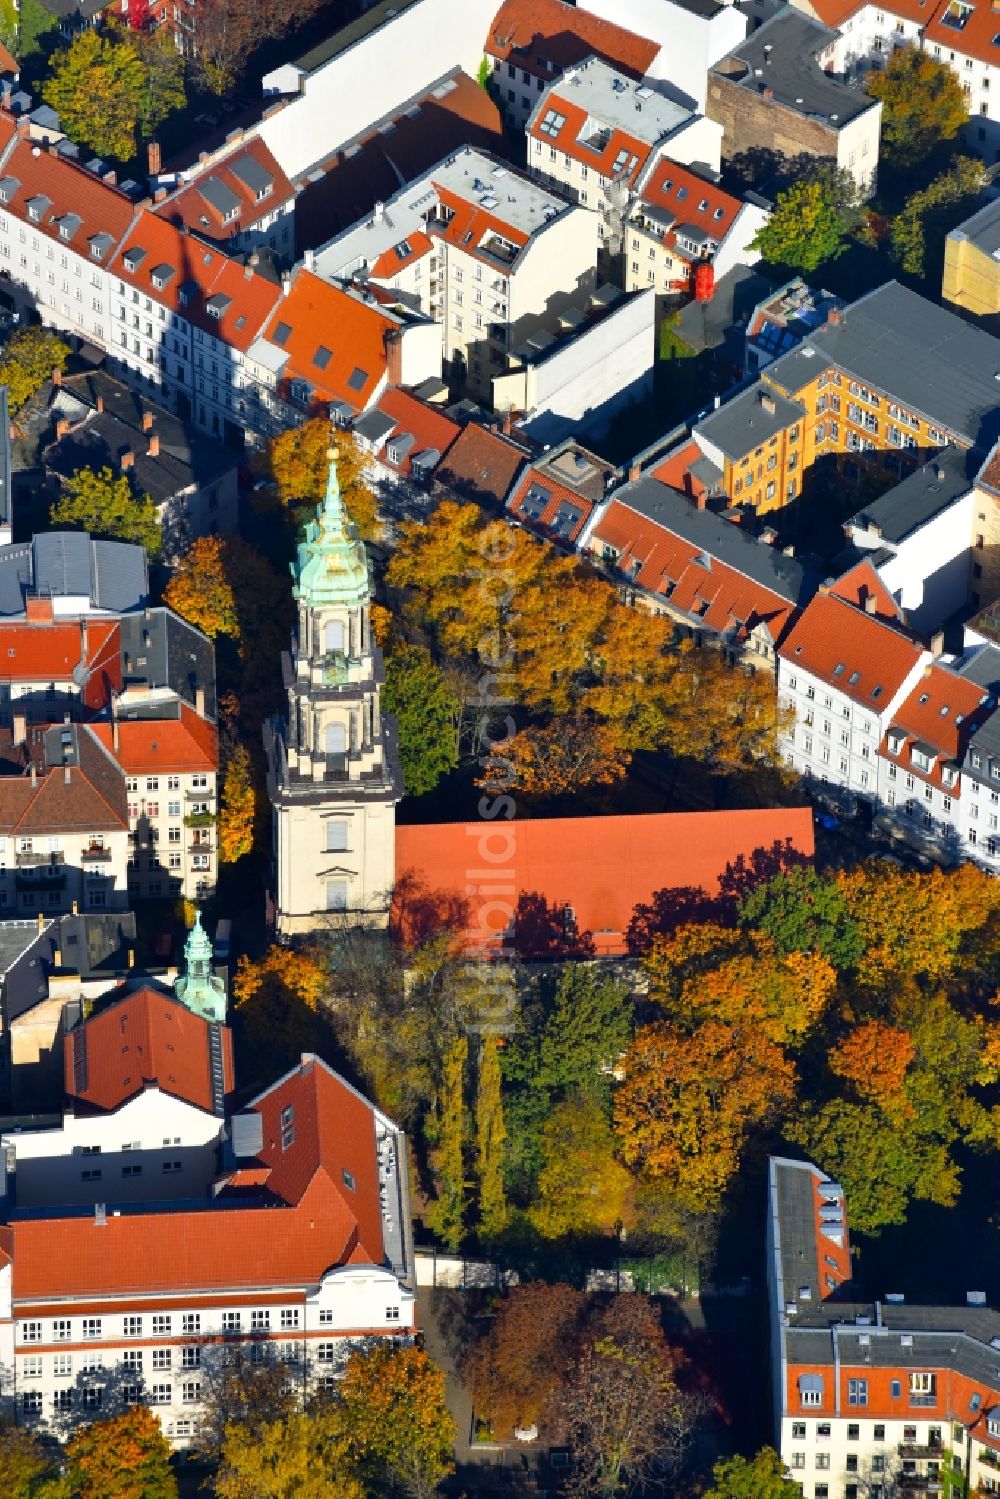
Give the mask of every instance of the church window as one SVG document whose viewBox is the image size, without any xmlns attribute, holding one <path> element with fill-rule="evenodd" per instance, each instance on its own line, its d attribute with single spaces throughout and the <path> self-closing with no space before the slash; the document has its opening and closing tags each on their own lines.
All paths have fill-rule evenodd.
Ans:
<svg viewBox="0 0 1000 1499">
<path fill-rule="evenodd" d="M 343 820 L 331 819 L 326 822 L 326 852 L 338 852 L 347 850 L 347 822 Z"/>
<path fill-rule="evenodd" d="M 345 634 L 344 625 L 341 620 L 328 620 L 324 628 L 324 649 L 326 653 L 343 653 L 345 649 Z"/>
</svg>

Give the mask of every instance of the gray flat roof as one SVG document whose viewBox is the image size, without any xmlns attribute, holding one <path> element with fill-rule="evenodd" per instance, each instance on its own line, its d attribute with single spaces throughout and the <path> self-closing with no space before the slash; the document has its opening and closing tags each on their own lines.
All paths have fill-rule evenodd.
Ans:
<svg viewBox="0 0 1000 1499">
<path fill-rule="evenodd" d="M 835 131 L 868 110 L 879 107 L 864 91 L 853 89 L 827 74 L 816 59 L 836 41 L 837 33 L 792 6 L 787 6 L 762 25 L 711 70 L 753 93 L 761 94 L 765 87 L 771 90 L 777 102 L 809 118 L 818 119 Z M 733 70 L 734 59 L 747 65 L 742 76 Z"/>
<path fill-rule="evenodd" d="M 739 526 L 707 510 L 701 511 L 682 495 L 649 475 L 614 490 L 613 499 L 697 546 L 709 555 L 792 603 L 804 603 L 814 593 L 816 581 L 800 562 L 777 549 L 757 541 Z"/>
<path fill-rule="evenodd" d="M 581 65 L 570 69 L 553 83 L 552 94 L 566 99 L 601 123 L 624 132 L 651 146 L 692 118 L 691 111 L 658 93 L 647 84 L 635 81 L 612 67 L 600 58 L 591 57 Z"/>
<path fill-rule="evenodd" d="M 934 458 L 851 517 L 846 525 L 866 529 L 875 524 L 886 541 L 897 544 L 919 529 L 969 491 L 975 479 L 978 461 L 970 451 L 947 446 Z"/>
<path fill-rule="evenodd" d="M 1000 260 L 1000 200 L 993 200 L 949 232 L 948 238 L 955 240 L 968 240 L 983 252 Z"/>
<path fill-rule="evenodd" d="M 696 424 L 693 430 L 696 437 L 702 436 L 715 445 L 731 460 L 737 460 L 806 415 L 806 408 L 796 400 L 789 400 L 758 382 L 722 405 L 702 421 Z M 770 411 L 765 402 L 774 407 Z"/>
<path fill-rule="evenodd" d="M 768 367 L 767 376 L 793 392 L 814 380 L 825 363 L 836 364 L 866 386 L 886 394 L 905 407 L 985 452 L 1000 436 L 1000 340 L 892 280 L 842 310 L 839 322 L 827 324 Z"/>
</svg>

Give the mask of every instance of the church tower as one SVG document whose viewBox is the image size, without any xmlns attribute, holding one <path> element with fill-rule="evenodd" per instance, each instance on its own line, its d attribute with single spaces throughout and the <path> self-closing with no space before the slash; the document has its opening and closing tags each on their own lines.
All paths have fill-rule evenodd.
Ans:
<svg viewBox="0 0 1000 1499">
<path fill-rule="evenodd" d="M 315 519 L 307 525 L 292 568 L 298 616 L 289 652 L 283 656 L 284 683 L 288 694 L 288 717 L 265 725 L 269 794 L 272 805 L 275 870 L 275 922 L 279 937 L 286 938 L 322 928 L 334 918 L 371 926 L 385 926 L 394 878 L 395 807 L 403 792 L 392 721 L 383 719 L 379 703 L 385 670 L 370 627 L 371 586 L 366 552 L 346 518 L 338 482 L 335 452 L 331 452 L 327 493 Z"/>
<path fill-rule="evenodd" d="M 214 974 L 212 944 L 201 923 L 201 914 L 199 910 L 185 943 L 184 956 L 184 974 L 174 982 L 175 997 L 188 1008 L 210 1022 L 225 1023 L 227 1003 L 225 982 Z"/>
</svg>

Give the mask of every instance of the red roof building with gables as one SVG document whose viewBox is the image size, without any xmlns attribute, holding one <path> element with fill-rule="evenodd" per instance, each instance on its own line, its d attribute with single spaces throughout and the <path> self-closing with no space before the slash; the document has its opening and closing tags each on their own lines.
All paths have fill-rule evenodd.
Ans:
<svg viewBox="0 0 1000 1499">
<path fill-rule="evenodd" d="M 532 464 L 520 474 L 507 500 L 507 512 L 513 519 L 547 539 L 567 549 L 574 548 L 594 511 L 604 500 L 610 486 L 618 476 L 618 471 L 604 460 L 571 439 L 554 448 Z"/>
</svg>

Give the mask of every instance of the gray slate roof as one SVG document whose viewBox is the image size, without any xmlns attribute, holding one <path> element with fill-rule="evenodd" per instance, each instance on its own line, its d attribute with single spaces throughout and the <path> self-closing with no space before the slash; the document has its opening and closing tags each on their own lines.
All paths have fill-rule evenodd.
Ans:
<svg viewBox="0 0 1000 1499">
<path fill-rule="evenodd" d="M 805 418 L 806 408 L 797 401 L 787 399 L 758 382 L 725 403 L 694 427 L 694 435 L 712 442 L 731 460 L 738 460 L 795 422 Z M 774 402 L 773 413 L 766 408 L 764 401 Z"/>
<path fill-rule="evenodd" d="M 794 604 L 804 604 L 814 593 L 819 580 L 807 571 L 799 561 L 770 546 L 757 541 L 739 526 L 707 510 L 698 510 L 687 498 L 648 475 L 624 485 L 612 493 L 612 500 L 627 506 L 646 518 L 664 527 L 755 582 Z"/>
<path fill-rule="evenodd" d="M 851 517 L 846 525 L 866 529 L 875 523 L 886 541 L 897 544 L 919 529 L 969 491 L 974 481 L 979 462 L 972 452 L 947 446 L 933 459 Z"/>
<path fill-rule="evenodd" d="M 51 597 L 82 596 L 89 599 L 91 607 L 115 613 L 123 613 L 143 607 L 148 596 L 148 577 L 146 557 L 143 548 L 131 544 L 93 539 L 85 532 L 51 531 L 33 538 L 32 542 L 0 547 L 0 616 L 22 614 L 26 591 L 34 591 Z"/>
<path fill-rule="evenodd" d="M 957 241 L 970 241 L 984 253 L 993 256 L 1000 248 L 1000 200 L 993 200 L 949 232 L 948 238 Z"/>
<path fill-rule="evenodd" d="M 838 323 L 828 324 L 767 368 L 767 376 L 794 392 L 813 380 L 825 363 L 835 363 L 862 384 L 891 396 L 899 403 L 985 452 L 1000 436 L 1000 341 L 892 280 L 845 308 Z"/>
<path fill-rule="evenodd" d="M 161 606 L 126 616 L 121 622 L 120 632 L 123 666 L 123 684 L 146 684 L 150 689 L 167 688 L 192 707 L 196 706 L 197 691 L 200 687 L 205 693 L 205 716 L 214 721 L 217 715 L 215 660 L 213 643 L 204 634 L 168 608 Z M 156 707 L 156 715 L 162 714 L 162 708 Z"/>
</svg>

